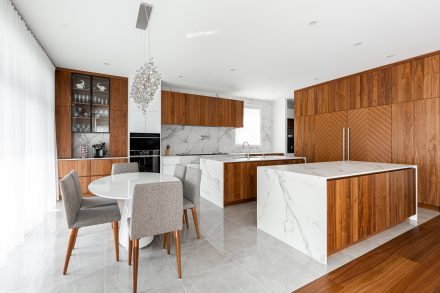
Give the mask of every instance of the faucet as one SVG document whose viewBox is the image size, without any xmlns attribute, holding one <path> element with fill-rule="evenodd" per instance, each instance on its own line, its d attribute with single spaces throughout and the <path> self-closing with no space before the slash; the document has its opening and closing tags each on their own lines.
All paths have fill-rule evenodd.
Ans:
<svg viewBox="0 0 440 293">
<path fill-rule="evenodd" d="M 250 159 L 250 146 L 248 142 L 246 141 L 244 141 L 242 145 L 242 147 L 243 149 L 246 143 L 248 147 L 248 150 L 246 155 L 247 159 Z"/>
</svg>

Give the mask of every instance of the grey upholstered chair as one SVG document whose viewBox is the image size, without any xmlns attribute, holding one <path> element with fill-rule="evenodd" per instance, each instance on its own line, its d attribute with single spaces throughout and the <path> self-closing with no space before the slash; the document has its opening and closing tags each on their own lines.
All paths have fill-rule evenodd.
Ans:
<svg viewBox="0 0 440 293">
<path fill-rule="evenodd" d="M 137 162 L 133 162 L 131 163 L 114 163 L 112 166 L 112 170 L 111 175 L 121 174 L 126 173 L 130 173 L 139 172 L 139 167 Z"/>
<path fill-rule="evenodd" d="M 81 209 L 85 209 L 89 208 L 106 206 L 113 205 L 117 205 L 117 201 L 113 199 L 102 198 L 98 197 L 82 197 L 81 194 L 81 188 L 79 178 L 76 171 L 72 170 L 69 174 L 71 175 L 74 181 L 76 192 L 78 199 L 81 203 Z"/>
<path fill-rule="evenodd" d="M 183 185 L 183 203 L 184 215 L 187 228 L 189 228 L 187 213 L 187 209 L 191 209 L 198 239 L 200 239 L 200 235 L 198 222 L 197 211 L 197 207 L 199 207 L 200 199 L 201 170 L 196 168 L 188 167 L 184 178 Z"/>
<path fill-rule="evenodd" d="M 175 167 L 174 173 L 174 177 L 177 177 L 182 183 L 183 181 L 185 176 L 186 170 L 186 166 L 179 164 L 178 163 Z"/>
<path fill-rule="evenodd" d="M 137 184 L 134 189 L 132 201 L 131 216 L 128 220 L 129 229 L 129 265 L 133 258 L 133 292 L 137 292 L 137 279 L 139 251 L 139 238 L 164 234 L 168 234 L 173 231 L 175 240 L 175 247 L 177 263 L 178 277 L 181 278 L 180 243 L 180 231 L 182 227 L 183 193 L 182 183 L 179 181 L 141 184 Z"/>
<path fill-rule="evenodd" d="M 118 227 L 118 222 L 121 217 L 119 209 L 117 205 L 98 206 L 94 207 L 82 208 L 82 199 L 76 183 L 76 172 L 73 171 L 60 180 L 60 185 L 68 227 L 71 230 L 66 255 L 63 272 L 64 276 L 66 274 L 71 254 L 75 244 L 79 228 L 89 226 L 107 223 L 112 223 L 113 227 L 115 247 L 116 261 L 119 261 L 119 250 Z"/>
</svg>

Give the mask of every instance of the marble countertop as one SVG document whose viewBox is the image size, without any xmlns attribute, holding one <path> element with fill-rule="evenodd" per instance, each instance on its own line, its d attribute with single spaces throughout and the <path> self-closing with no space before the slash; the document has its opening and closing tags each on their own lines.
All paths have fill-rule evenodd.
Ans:
<svg viewBox="0 0 440 293">
<path fill-rule="evenodd" d="M 202 158 L 202 159 L 228 163 L 241 162 L 246 162 L 263 161 L 284 160 L 300 159 L 304 159 L 304 157 L 281 156 L 251 156 L 248 160 L 248 158 L 242 155 L 224 155 L 222 156 L 206 156 Z"/>
<path fill-rule="evenodd" d="M 60 159 L 56 159 L 60 161 L 73 160 L 97 160 L 114 159 L 126 159 L 129 157 L 106 157 L 96 158 L 90 157 L 92 158 L 76 158 Z"/>
<path fill-rule="evenodd" d="M 271 166 L 264 166 L 259 168 L 275 169 L 276 170 L 301 174 L 310 176 L 321 177 L 327 179 L 334 179 L 344 177 L 348 177 L 376 173 L 412 168 L 417 168 L 417 165 L 397 164 L 374 162 L 346 161 L 336 161 L 332 162 L 311 163 L 303 164 Z"/>
</svg>

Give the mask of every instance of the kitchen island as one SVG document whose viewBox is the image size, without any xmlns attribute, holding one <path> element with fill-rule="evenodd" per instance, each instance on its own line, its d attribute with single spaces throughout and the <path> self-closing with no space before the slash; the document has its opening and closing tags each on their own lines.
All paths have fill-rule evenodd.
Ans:
<svg viewBox="0 0 440 293">
<path fill-rule="evenodd" d="M 305 163 L 305 158 L 301 157 L 271 156 L 251 156 L 248 158 L 242 155 L 237 156 L 226 155 L 224 156 L 204 156 L 200 158 L 200 169 L 202 170 L 201 189 L 201 196 L 220 207 L 227 205 L 250 201 L 256 199 L 257 191 L 257 166 L 264 166 Z"/>
<path fill-rule="evenodd" d="M 385 230 L 404 221 L 409 218 L 417 220 L 417 166 L 413 165 L 347 161 L 314 163 L 294 165 L 259 167 L 257 178 L 258 183 L 257 200 L 257 228 L 280 240 L 322 263 L 326 264 L 328 256 L 355 243 L 363 240 L 372 235 Z"/>
</svg>

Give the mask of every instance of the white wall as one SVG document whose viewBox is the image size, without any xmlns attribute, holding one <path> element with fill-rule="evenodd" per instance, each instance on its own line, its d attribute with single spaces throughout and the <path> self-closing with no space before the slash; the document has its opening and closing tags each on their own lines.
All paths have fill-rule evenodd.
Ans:
<svg viewBox="0 0 440 293">
<path fill-rule="evenodd" d="M 284 99 L 278 99 L 273 104 L 273 132 L 272 136 L 273 138 L 273 142 L 272 146 L 274 152 L 283 152 L 283 153 L 287 152 L 287 110 L 287 101 Z"/>
<path fill-rule="evenodd" d="M 129 132 L 154 133 L 161 133 L 161 87 L 160 85 L 153 99 L 148 106 L 145 114 L 140 110 L 134 102 L 129 95 L 129 111 L 128 115 L 129 119 Z M 130 93 L 132 78 L 131 76 L 129 79 L 129 93 Z"/>
</svg>

